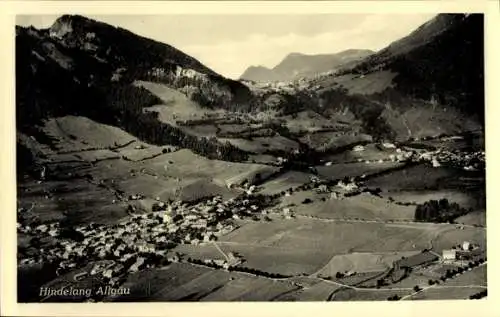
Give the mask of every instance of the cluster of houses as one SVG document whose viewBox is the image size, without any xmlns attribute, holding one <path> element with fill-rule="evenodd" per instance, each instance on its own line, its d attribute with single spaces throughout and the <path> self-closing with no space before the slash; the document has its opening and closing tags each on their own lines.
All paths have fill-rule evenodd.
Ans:
<svg viewBox="0 0 500 317">
<path fill-rule="evenodd" d="M 417 162 L 429 162 L 434 167 L 440 167 L 443 165 L 451 165 L 462 168 L 465 170 L 470 171 L 479 170 L 484 167 L 485 157 L 485 152 L 474 152 L 465 154 L 458 151 L 454 152 L 442 150 L 430 151 L 419 149 L 401 148 L 392 143 L 385 142 L 380 144 L 383 148 L 395 151 L 385 159 L 369 160 L 362 158 L 358 158 L 357 162 L 374 163 L 382 163 L 387 161 L 394 162 L 406 162 L 410 161 Z M 354 152 L 360 152 L 365 151 L 365 147 L 362 145 L 357 145 L 351 149 Z M 326 162 L 324 166 L 330 166 L 333 162 Z"/>
<path fill-rule="evenodd" d="M 456 153 L 448 151 L 442 150 L 438 150 L 434 151 L 422 153 L 417 157 L 417 161 L 426 161 L 430 162 L 435 167 L 439 167 L 442 165 L 450 165 L 461 168 L 468 171 L 480 170 L 480 169 L 484 168 L 485 156 L 485 152 L 474 152 L 463 154 L 465 153 L 456 152 Z"/>
<path fill-rule="evenodd" d="M 276 92 L 287 92 L 292 93 L 298 90 L 304 89 L 308 87 L 307 81 L 285 82 L 278 82 L 280 81 L 273 82 L 255 82 L 245 81 L 245 85 L 246 84 L 252 89 L 256 90 L 260 90 Z"/>
<path fill-rule="evenodd" d="M 361 193 L 363 189 L 361 185 L 357 182 L 356 182 L 354 178 L 350 178 L 349 180 L 339 180 L 337 184 L 329 186 L 325 184 L 322 184 L 316 187 L 316 192 L 321 194 L 324 193 L 330 193 L 330 199 L 342 199 L 349 196 Z"/>
<path fill-rule="evenodd" d="M 470 260 L 475 256 L 480 255 L 483 251 L 479 245 L 471 243 L 465 240 L 462 244 L 455 246 L 450 249 L 444 249 L 442 257 L 444 261 L 466 260 Z"/>
<path fill-rule="evenodd" d="M 202 260 L 203 263 L 210 266 L 216 266 L 221 267 L 226 270 L 227 270 L 232 267 L 234 267 L 238 265 L 244 261 L 244 260 L 241 256 L 236 254 L 232 252 L 228 252 L 226 256 L 225 254 L 225 259 L 206 259 Z"/>
<path fill-rule="evenodd" d="M 242 199 L 231 199 L 223 201 L 221 196 L 211 198 L 193 205 L 189 205 L 179 202 L 169 204 L 158 202 L 151 212 L 134 215 L 126 220 L 114 225 L 102 225 L 92 224 L 75 228 L 81 238 L 75 240 L 59 237 L 60 229 L 58 224 L 43 224 L 34 228 L 18 224 L 18 231 L 43 237 L 48 236 L 58 238 L 55 243 L 46 249 L 40 249 L 40 255 L 20 260 L 20 265 L 27 265 L 54 261 L 59 262 L 58 273 L 62 274 L 66 271 L 80 267 L 90 262 L 107 260 L 106 268 L 99 268 L 97 263 L 95 269 L 90 270 L 90 275 L 100 274 L 109 279 L 111 284 L 116 283 L 120 275 L 129 272 L 135 272 L 149 266 L 160 265 L 166 260 L 172 262 L 178 261 L 178 255 L 171 255 L 171 250 L 178 243 L 192 244 L 209 243 L 234 230 L 236 226 L 231 218 L 237 219 L 250 216 L 261 212 L 257 201 L 252 201 L 251 197 L 243 195 Z M 230 265 L 235 264 L 230 261 L 226 261 Z"/>
</svg>

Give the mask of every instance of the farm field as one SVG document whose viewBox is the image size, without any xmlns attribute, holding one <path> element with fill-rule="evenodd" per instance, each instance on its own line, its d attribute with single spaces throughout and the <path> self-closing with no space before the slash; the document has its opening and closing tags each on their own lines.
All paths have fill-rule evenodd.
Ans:
<svg viewBox="0 0 500 317">
<path fill-rule="evenodd" d="M 173 151 L 173 147 L 162 147 L 148 144 L 141 142 L 134 142 L 130 144 L 115 151 L 122 157 L 124 157 L 128 160 L 133 161 L 140 161 L 158 156 L 162 154 L 164 149 L 166 150 Z"/>
<path fill-rule="evenodd" d="M 379 92 L 391 86 L 391 80 L 398 74 L 388 71 L 377 71 L 379 72 L 370 73 L 363 77 L 361 77 L 351 74 L 344 75 L 334 78 L 334 81 L 342 86 L 348 90 L 352 94 L 359 93 L 363 94 L 367 94 Z"/>
<path fill-rule="evenodd" d="M 87 151 L 76 153 L 73 154 L 74 157 L 80 160 L 90 162 L 94 162 L 104 160 L 116 159 L 119 158 L 119 155 L 111 150 L 103 149 L 104 150 Z M 67 154 L 62 154 L 65 155 L 69 155 Z"/>
<path fill-rule="evenodd" d="M 238 184 L 248 179 L 251 183 L 256 177 L 265 178 L 279 169 L 271 166 L 257 164 L 252 164 L 236 163 L 214 160 L 209 160 L 194 153 L 188 150 L 182 150 L 161 156 L 147 161 L 142 166 L 146 167 L 159 174 L 185 179 L 194 178 L 210 178 L 221 186 L 225 186 L 229 184 Z"/>
<path fill-rule="evenodd" d="M 471 225 L 486 226 L 486 212 L 484 211 L 474 211 L 476 212 L 469 213 L 456 219 L 455 220 L 456 223 Z"/>
<path fill-rule="evenodd" d="M 474 268 L 470 271 L 466 271 L 458 276 L 448 280 L 441 285 L 450 286 L 457 286 L 470 285 L 487 286 L 487 264 Z"/>
<path fill-rule="evenodd" d="M 287 281 L 276 281 L 236 272 L 228 272 L 182 263 L 172 263 L 168 267 L 140 272 L 130 276 L 123 287 L 130 287 L 132 296 L 122 296 L 114 298 L 108 298 L 108 301 L 177 301 L 181 300 L 186 301 L 208 301 L 223 298 L 228 301 L 239 300 L 250 300 L 255 301 L 273 298 L 297 288 Z"/>
<path fill-rule="evenodd" d="M 449 249 L 456 245 L 458 240 L 459 242 L 468 241 L 475 244 L 479 244 L 483 250 L 486 248 L 486 230 L 483 228 L 466 227 L 461 230 L 454 229 L 444 230 L 440 233 L 437 236 L 432 242 L 433 250 L 439 253 L 444 249 Z"/>
<path fill-rule="evenodd" d="M 475 208 L 478 204 L 477 197 L 471 193 L 463 192 L 456 190 L 447 190 L 427 191 L 424 190 L 420 191 L 399 191 L 387 193 L 382 193 L 384 196 L 391 197 L 398 202 L 409 203 L 422 204 L 427 201 L 432 200 L 439 200 L 445 198 L 450 202 L 454 202 L 465 208 Z"/>
<path fill-rule="evenodd" d="M 330 150 L 334 150 L 338 148 L 356 144 L 360 142 L 372 142 L 372 137 L 368 135 L 351 130 L 347 132 L 343 131 L 335 132 L 321 132 L 309 134 L 305 136 L 300 138 L 300 141 L 308 145 L 316 150 L 326 151 Z"/>
<path fill-rule="evenodd" d="M 350 177 L 375 174 L 384 171 L 389 171 L 389 170 L 403 166 L 403 163 L 393 162 L 389 162 L 377 163 L 379 162 L 367 163 L 361 162 L 359 163 L 354 163 L 334 164 L 330 166 L 316 166 L 319 176 L 324 178 L 333 180 L 336 179 L 341 179 L 345 177 Z M 382 187 L 380 186 L 369 186 L 372 187 Z M 367 182 L 368 185 L 372 183 Z"/>
<path fill-rule="evenodd" d="M 279 135 L 269 137 L 256 137 L 251 140 L 240 138 L 217 138 L 221 142 L 228 142 L 237 147 L 243 150 L 254 153 L 260 154 L 270 150 L 287 151 L 292 151 L 299 148 L 298 143 L 294 141 Z"/>
<path fill-rule="evenodd" d="M 78 116 L 65 116 L 51 119 L 46 121 L 42 129 L 47 135 L 55 143 L 55 147 L 65 151 L 63 152 L 79 151 L 98 148 L 101 149 L 123 145 L 135 140 L 136 138 L 124 131 L 116 127 L 96 122 L 85 117 Z"/>
<path fill-rule="evenodd" d="M 376 279 L 385 276 L 388 270 L 387 269 L 382 271 L 358 272 L 350 272 L 354 275 L 345 275 L 344 277 L 338 278 L 335 277 L 335 281 L 344 285 L 349 286 L 355 287 L 364 288 L 374 287 Z M 347 273 L 350 271 L 344 271 L 343 273 Z"/>
<path fill-rule="evenodd" d="M 412 293 L 412 290 L 366 290 L 342 289 L 337 292 L 333 295 L 332 301 L 364 301 L 385 300 L 389 297 L 396 295 L 401 297 Z"/>
<path fill-rule="evenodd" d="M 315 131 L 319 129 L 324 126 L 339 126 L 339 132 L 343 126 L 338 124 L 338 122 L 332 122 L 332 118 L 327 118 L 315 112 L 311 111 L 300 111 L 293 116 L 289 116 L 291 115 L 281 117 L 286 123 L 287 128 L 293 133 L 303 131 Z M 345 115 L 343 119 L 349 120 L 349 122 L 355 121 L 354 117 L 351 113 L 351 116 Z M 337 118 L 341 116 L 335 117 Z"/>
<path fill-rule="evenodd" d="M 423 287 L 427 287 L 429 279 L 434 279 L 434 276 L 430 275 L 420 272 L 411 272 L 408 277 L 407 277 L 400 281 L 383 287 L 385 289 L 390 289 L 405 288 L 412 289 L 417 285 L 418 285 L 423 288 Z"/>
<path fill-rule="evenodd" d="M 164 177 L 158 178 L 145 174 L 136 174 L 135 177 L 130 177 L 124 180 L 120 181 L 114 183 L 113 187 L 127 193 L 144 195 L 149 198 L 154 198 L 158 197 L 163 200 L 173 199 L 183 187 L 183 186 L 190 182 L 187 180 L 177 181 L 173 178 L 166 178 Z"/>
<path fill-rule="evenodd" d="M 426 190 L 449 189 L 456 189 L 461 187 L 455 186 L 457 177 L 462 176 L 464 172 L 453 168 L 441 167 L 437 168 L 424 164 L 418 164 L 420 165 L 411 166 L 406 168 L 368 179 L 365 183 L 369 188 L 380 188 L 384 191 L 388 192 L 415 191 Z"/>
<path fill-rule="evenodd" d="M 302 197 L 298 195 L 292 199 L 286 199 L 291 197 L 285 197 L 283 204 L 294 203 L 298 207 L 291 207 L 297 214 L 306 215 L 322 218 L 341 219 L 355 219 L 355 218 L 367 220 L 412 220 L 414 216 L 415 206 L 404 206 L 390 203 L 386 200 L 367 193 L 363 193 L 359 195 L 340 199 L 327 198 L 324 202 L 320 200 L 320 195 L 311 195 Z M 301 204 L 300 198 L 304 199 L 309 198 L 314 201 L 310 204 Z"/>
<path fill-rule="evenodd" d="M 363 151 L 354 151 L 353 149 L 349 149 L 341 153 L 331 155 L 327 155 L 324 159 L 325 160 L 336 164 L 350 162 L 356 162 L 361 159 L 363 162 L 367 160 L 370 161 L 388 160 L 390 157 L 390 155 L 396 155 L 397 153 L 395 149 L 387 149 L 385 148 L 381 149 L 376 147 L 375 144 L 370 144 L 363 146 Z"/>
<path fill-rule="evenodd" d="M 317 281 L 309 278 L 310 282 L 306 285 L 300 282 L 300 284 L 304 286 L 301 289 L 281 295 L 277 300 L 280 301 L 328 301 L 334 292 L 338 290 L 341 286 L 333 283 L 322 281 Z"/>
<path fill-rule="evenodd" d="M 445 300 L 464 299 L 468 299 L 472 295 L 480 292 L 486 289 L 485 288 L 468 286 L 464 287 L 444 287 L 437 286 L 426 289 L 419 293 L 407 298 L 407 300 Z"/>
<path fill-rule="evenodd" d="M 112 200 L 116 198 L 114 194 L 105 189 L 89 183 L 81 178 L 77 180 L 53 182 L 50 186 L 33 183 L 28 183 L 21 187 L 18 193 L 18 199 L 22 202 L 19 206 L 32 211 L 23 214 L 27 217 L 34 216 L 40 221 L 45 222 L 60 221 L 67 218 L 74 224 L 91 222 L 114 223 L 126 216 L 125 207 L 123 203 L 112 204 Z"/>
<path fill-rule="evenodd" d="M 137 86 L 143 87 L 157 96 L 163 101 L 164 105 L 158 105 L 147 108 L 144 109 L 147 111 L 153 111 L 158 112 L 160 121 L 176 126 L 176 121 L 181 120 L 186 120 L 201 119 L 202 115 L 223 116 L 227 112 L 223 110 L 211 110 L 200 107 L 197 103 L 192 101 L 184 94 L 163 84 L 162 84 L 138 80 L 133 83 Z"/>
<path fill-rule="evenodd" d="M 183 126 L 182 129 L 183 130 L 190 134 L 201 137 L 216 137 L 218 128 L 214 125 L 207 124 L 203 124 L 201 125 L 197 125 L 191 126 L 185 127 L 187 126 Z"/>
<path fill-rule="evenodd" d="M 301 249 L 311 249 L 317 252 L 327 252 L 332 255 L 356 252 L 382 252 L 415 251 L 429 247 L 430 242 L 438 233 L 433 226 L 421 225 L 411 225 L 355 222 L 351 223 L 341 222 L 331 222 L 302 218 L 291 220 L 281 220 L 277 219 L 270 222 L 262 223 L 249 222 L 220 239 L 222 241 L 288 248 Z M 360 236 L 358 232 L 365 232 Z"/>
<path fill-rule="evenodd" d="M 237 274 L 236 278 L 205 297 L 200 300 L 203 301 L 213 301 L 222 298 L 226 301 L 273 301 L 278 299 L 285 294 L 296 291 L 297 287 L 290 283 L 285 281 L 274 281 L 269 279 L 245 276 L 242 274 Z"/>
<path fill-rule="evenodd" d="M 403 256 L 407 257 L 419 253 L 419 251 L 406 251 L 404 252 L 372 253 L 354 253 L 334 256 L 322 269 L 317 272 L 318 275 L 325 276 L 329 276 L 333 277 L 338 272 L 354 271 L 355 272 L 380 272 L 392 267 L 394 261 L 399 260 Z"/>
<path fill-rule="evenodd" d="M 484 138 L 479 134 L 474 135 L 460 138 L 451 138 L 428 140 L 421 140 L 417 142 L 414 142 L 414 144 L 426 146 L 432 148 L 443 148 L 451 151 L 455 150 L 466 151 L 473 151 L 478 150 L 484 147 Z"/>
<path fill-rule="evenodd" d="M 288 190 L 290 188 L 294 188 L 310 181 L 311 174 L 306 173 L 297 171 L 289 171 L 271 180 L 266 182 L 260 186 L 260 190 L 259 193 L 270 195 L 278 193 L 282 191 Z"/>
<path fill-rule="evenodd" d="M 221 241 L 216 243 L 225 253 L 232 252 L 236 253 L 242 256 L 245 261 L 239 266 L 257 269 L 265 272 L 274 273 L 280 273 L 286 275 L 291 275 L 312 274 L 322 267 L 329 259 L 330 255 L 328 250 L 323 251 L 311 249 L 303 248 L 265 246 L 232 242 L 227 242 Z M 211 244 L 193 246 L 189 245 L 179 245 L 174 250 L 191 258 L 204 259 L 224 259 L 224 256 Z"/>
</svg>

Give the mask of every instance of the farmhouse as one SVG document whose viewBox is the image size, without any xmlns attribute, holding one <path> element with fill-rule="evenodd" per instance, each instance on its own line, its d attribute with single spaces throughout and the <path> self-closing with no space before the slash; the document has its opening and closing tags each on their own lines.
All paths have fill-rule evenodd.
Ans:
<svg viewBox="0 0 500 317">
<path fill-rule="evenodd" d="M 388 148 L 393 148 L 393 149 L 397 147 L 392 143 L 383 143 L 383 145 L 382 143 L 383 147 Z"/>
<path fill-rule="evenodd" d="M 344 183 L 346 182 L 340 181 L 337 184 L 337 186 L 343 190 L 348 191 L 352 191 L 358 189 L 358 187 L 356 183 L 352 182 Z"/>
<path fill-rule="evenodd" d="M 471 245 L 468 241 L 464 241 L 462 245 L 462 249 L 465 250 L 470 250 L 471 246 Z"/>
<path fill-rule="evenodd" d="M 327 186 L 325 185 L 321 185 L 317 188 L 317 192 L 320 193 L 325 193 L 329 192 L 329 190 Z"/>
<path fill-rule="evenodd" d="M 435 167 L 439 167 L 442 165 L 437 161 L 438 160 L 434 157 L 432 161 L 432 166 Z"/>
<path fill-rule="evenodd" d="M 456 250 L 443 250 L 443 260 L 455 260 L 456 258 Z"/>
</svg>

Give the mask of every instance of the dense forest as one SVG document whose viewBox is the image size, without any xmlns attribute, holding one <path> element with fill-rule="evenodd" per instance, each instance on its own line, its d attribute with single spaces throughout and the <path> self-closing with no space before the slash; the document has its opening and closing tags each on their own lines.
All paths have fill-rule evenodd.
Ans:
<svg viewBox="0 0 500 317">
<path fill-rule="evenodd" d="M 439 20 L 447 26 L 446 32 L 439 32 L 429 41 L 424 29 L 391 45 L 384 50 L 371 56 L 351 69 L 345 69 L 337 74 L 349 73 L 364 74 L 380 70 L 386 70 L 399 74 L 394 78 L 395 88 L 388 88 L 392 91 L 387 94 L 383 93 L 378 96 L 383 101 L 392 101 L 396 104 L 402 104 L 396 102 L 402 95 L 423 100 L 434 100 L 439 104 L 454 107 L 484 121 L 484 14 L 443 14 L 438 16 L 435 25 L 439 29 Z M 431 32 L 434 24 L 428 26 Z"/>
<path fill-rule="evenodd" d="M 471 209 L 466 209 L 461 207 L 456 203 L 451 203 L 446 199 L 442 199 L 438 200 L 431 200 L 426 202 L 422 204 L 417 205 L 415 212 L 415 220 L 423 222 L 434 222 L 438 223 L 447 222 L 453 222 L 455 219 L 472 211 Z"/>
</svg>

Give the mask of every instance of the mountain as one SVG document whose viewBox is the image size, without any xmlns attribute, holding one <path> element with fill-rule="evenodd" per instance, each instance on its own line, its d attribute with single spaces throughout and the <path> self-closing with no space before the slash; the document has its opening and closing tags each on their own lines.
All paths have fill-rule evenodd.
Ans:
<svg viewBox="0 0 500 317">
<path fill-rule="evenodd" d="M 41 73 L 47 70 L 53 73 L 45 74 L 54 79 L 53 83 L 81 86 L 88 86 L 84 89 L 98 87 L 97 83 L 107 85 L 114 81 L 124 83 L 142 79 L 165 83 L 182 91 L 206 106 L 231 107 L 229 106 L 245 107 L 251 98 L 248 88 L 239 82 L 224 78 L 195 59 L 169 45 L 157 42 L 134 34 L 126 30 L 80 16 L 66 15 L 58 19 L 49 29 L 41 30 L 16 27 L 16 53 L 18 57 L 17 70 L 20 75 L 17 84 L 21 93 L 27 84 L 31 87 L 36 86 L 30 82 L 31 76 L 43 77 Z M 72 77 L 70 83 L 61 81 L 54 74 L 59 72 L 64 76 Z M 49 99 L 54 97 L 52 92 L 43 90 Z M 23 93 L 20 97 L 33 94 Z"/>
<path fill-rule="evenodd" d="M 271 69 L 261 66 L 251 66 L 241 75 L 240 79 L 250 80 L 258 82 L 281 81 L 289 81 L 303 77 L 311 77 L 317 74 L 335 69 L 339 67 L 359 60 L 373 53 L 373 51 L 367 50 L 362 50 L 350 49 L 334 54 L 308 55 L 297 53 L 292 53 L 286 56 L 278 65 Z"/>
<path fill-rule="evenodd" d="M 249 72 L 280 81 L 287 76 L 306 76 L 286 84 L 256 85 L 250 81 L 245 83 L 228 79 L 218 74 L 197 60 L 169 45 L 139 36 L 123 29 L 76 15 L 63 15 L 48 29 L 16 27 L 16 116 L 18 132 L 50 145 L 50 139 L 39 130 L 47 119 L 66 116 L 78 116 L 118 128 L 147 143 L 158 145 L 169 144 L 189 149 L 209 158 L 239 160 L 248 156 L 248 152 L 229 143 L 226 138 L 211 137 L 180 127 L 188 121 L 203 122 L 208 111 L 223 113 L 227 122 L 242 122 L 242 112 L 249 112 L 246 117 L 258 114 L 270 122 L 303 111 L 317 114 L 332 122 L 342 117 L 343 124 L 354 126 L 356 131 L 377 139 L 403 140 L 484 129 L 484 89 L 483 16 L 478 14 L 440 14 L 410 34 L 376 53 L 365 50 L 351 50 L 329 55 L 315 55 L 291 54 L 272 70 L 261 67 L 250 68 Z M 177 101 L 167 112 L 147 110 Z M 191 110 L 197 107 L 203 109 L 196 120 Z M 178 110 L 183 111 L 185 122 L 176 119 Z M 307 74 L 316 75 L 307 79 Z"/>
<path fill-rule="evenodd" d="M 123 29 L 77 15 L 64 15 L 55 21 L 51 28 L 38 30 L 32 27 L 16 27 L 16 120 L 18 132 L 49 142 L 39 129 L 46 119 L 71 115 L 86 117 L 98 122 L 118 127 L 145 141 L 154 144 L 173 144 L 196 148 L 199 154 L 227 155 L 231 150 L 216 142 L 186 135 L 178 128 L 160 121 L 157 113 L 143 111 L 147 107 L 164 103 L 161 99 L 136 83 L 140 81 L 156 82 L 176 90 L 205 108 L 250 109 L 253 101 L 251 91 L 240 82 L 228 79 L 216 73 L 192 57 L 171 46 L 139 36 Z"/>
<path fill-rule="evenodd" d="M 279 77 L 277 73 L 273 71 L 273 70 L 263 66 L 251 66 L 245 70 L 245 72 L 239 77 L 243 80 L 249 80 L 258 82 L 267 81 L 279 81 Z"/>
<path fill-rule="evenodd" d="M 401 94 L 423 99 L 432 100 L 436 103 L 449 105 L 472 114 L 483 116 L 484 112 L 484 42 L 483 38 L 484 30 L 484 17 L 480 14 L 441 14 L 424 24 L 407 36 L 391 44 L 386 48 L 375 54 L 366 58 L 350 69 L 344 70 L 336 75 L 357 75 L 356 81 L 368 77 L 374 78 L 378 75 L 390 72 L 393 76 L 392 80 L 386 83 L 385 91 L 392 90 Z"/>
<path fill-rule="evenodd" d="M 484 17 L 480 14 L 440 14 L 424 24 L 407 36 L 392 43 L 387 47 L 353 64 L 344 67 L 333 74 L 322 76 L 309 82 L 309 87 L 316 87 L 316 97 L 321 103 L 337 107 L 341 104 L 364 104 L 363 108 L 370 113 L 370 124 L 381 126 L 393 136 L 401 139 L 433 135 L 457 133 L 484 128 Z"/>
</svg>

